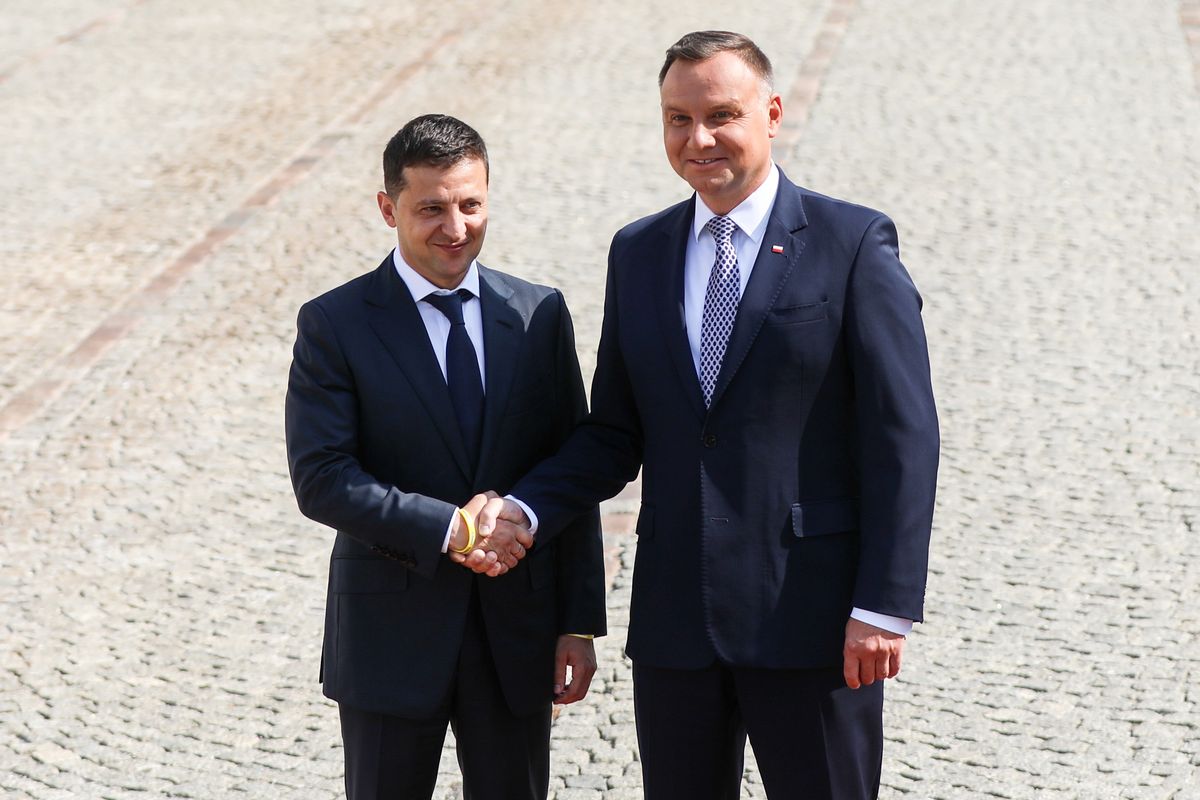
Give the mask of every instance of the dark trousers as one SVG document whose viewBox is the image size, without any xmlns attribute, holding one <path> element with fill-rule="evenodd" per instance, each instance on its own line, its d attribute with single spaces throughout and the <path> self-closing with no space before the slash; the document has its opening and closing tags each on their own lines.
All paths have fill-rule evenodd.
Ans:
<svg viewBox="0 0 1200 800">
<path fill-rule="evenodd" d="M 451 692 L 433 718 L 416 720 L 362 710 L 339 704 L 345 759 L 345 781 L 348 800 L 428 800 L 434 791 L 447 724 L 451 726 L 456 736 L 458 761 L 462 773 L 464 800 L 545 800 L 548 790 L 551 705 L 529 716 L 516 716 L 510 711 L 503 696 L 482 623 L 477 597 L 473 597 Z"/>
<path fill-rule="evenodd" d="M 634 699 L 645 796 L 648 800 L 734 800 L 739 797 L 746 738 L 750 740 L 768 797 L 784 800 L 870 800 L 878 796 L 882 759 L 883 682 L 853 690 L 845 686 L 841 668 L 812 670 L 775 670 L 729 667 L 717 664 L 701 670 L 674 670 L 639 665 L 634 663 Z"/>
</svg>

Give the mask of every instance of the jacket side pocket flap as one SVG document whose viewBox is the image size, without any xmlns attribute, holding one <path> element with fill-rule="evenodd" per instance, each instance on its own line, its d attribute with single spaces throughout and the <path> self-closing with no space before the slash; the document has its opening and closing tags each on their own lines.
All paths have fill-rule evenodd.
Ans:
<svg viewBox="0 0 1200 800">
<path fill-rule="evenodd" d="M 408 568 L 390 561 L 381 559 L 353 558 L 340 558 L 336 557 L 331 560 L 330 575 L 330 588 L 332 592 L 342 594 L 387 593 L 406 591 L 408 583 Z"/>
<path fill-rule="evenodd" d="M 850 497 L 793 504 L 791 508 L 793 533 L 798 538 L 818 536 L 856 530 L 859 524 L 858 499 Z"/>
</svg>

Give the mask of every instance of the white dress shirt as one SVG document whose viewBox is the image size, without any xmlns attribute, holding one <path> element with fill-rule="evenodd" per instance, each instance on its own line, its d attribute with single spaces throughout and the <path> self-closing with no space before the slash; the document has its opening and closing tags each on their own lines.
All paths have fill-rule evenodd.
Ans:
<svg viewBox="0 0 1200 800">
<path fill-rule="evenodd" d="M 451 327 L 449 319 L 439 310 L 424 299 L 431 294 L 452 294 L 461 289 L 468 289 L 476 300 L 462 305 L 465 326 L 477 356 L 481 379 L 483 384 L 485 359 L 483 329 L 480 298 L 480 287 L 477 261 L 473 261 L 460 284 L 453 289 L 443 289 L 432 283 L 407 264 L 397 248 L 393 252 L 393 263 L 398 274 L 409 290 L 417 306 L 442 372 L 443 379 L 446 380 L 446 347 Z M 452 515 L 447 527 L 441 552 L 447 552 L 448 546 L 456 515 Z"/>
</svg>

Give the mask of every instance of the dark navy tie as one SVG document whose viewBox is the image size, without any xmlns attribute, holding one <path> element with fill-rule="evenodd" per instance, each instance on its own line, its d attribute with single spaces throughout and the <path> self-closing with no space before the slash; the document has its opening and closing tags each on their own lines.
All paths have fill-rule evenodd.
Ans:
<svg viewBox="0 0 1200 800">
<path fill-rule="evenodd" d="M 463 315 L 463 304 L 474 297 L 467 289 L 460 289 L 452 294 L 431 294 L 423 298 L 436 308 L 450 321 L 451 325 L 446 347 L 446 377 L 451 399 L 472 465 L 476 464 L 480 447 L 484 410 L 484 394 L 477 355 L 466 328 Z"/>
</svg>

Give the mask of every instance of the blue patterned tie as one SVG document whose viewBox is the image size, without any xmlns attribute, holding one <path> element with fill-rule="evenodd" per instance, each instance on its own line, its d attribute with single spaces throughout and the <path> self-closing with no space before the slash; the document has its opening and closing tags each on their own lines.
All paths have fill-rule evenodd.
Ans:
<svg viewBox="0 0 1200 800">
<path fill-rule="evenodd" d="M 473 297 L 469 290 L 461 289 L 452 294 L 431 294 L 423 298 L 440 311 L 450 321 L 451 325 L 446 347 L 446 377 L 452 403 L 468 452 L 468 456 L 472 466 L 477 463 L 481 439 L 484 410 L 484 394 L 477 355 L 466 328 L 463 313 L 463 304 Z"/>
<path fill-rule="evenodd" d="M 736 223 L 724 216 L 714 216 L 704 226 L 712 235 L 716 243 L 716 258 L 710 273 L 705 295 L 701 331 L 700 358 L 700 380 L 706 408 L 710 405 L 728 341 L 734 322 L 740 297 L 740 277 L 736 253 L 732 241 L 732 234 L 737 228 Z"/>
</svg>

